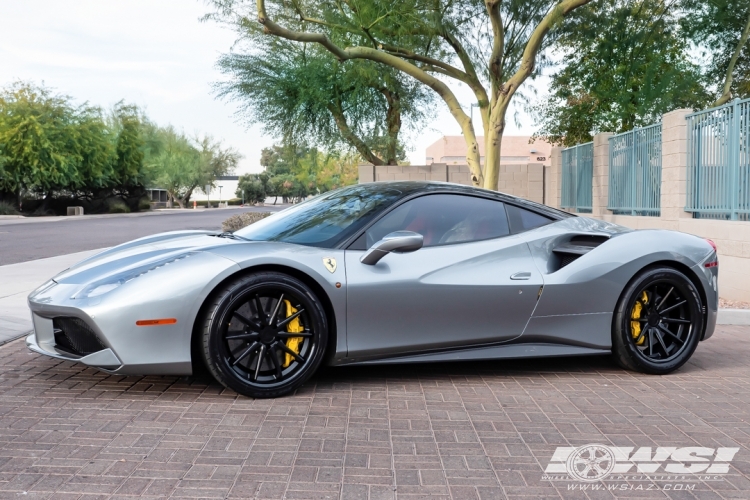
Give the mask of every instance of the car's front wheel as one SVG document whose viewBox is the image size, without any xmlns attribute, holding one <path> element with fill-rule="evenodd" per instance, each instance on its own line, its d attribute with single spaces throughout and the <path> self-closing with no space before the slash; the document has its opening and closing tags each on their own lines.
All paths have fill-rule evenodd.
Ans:
<svg viewBox="0 0 750 500">
<path fill-rule="evenodd" d="M 202 352 L 206 366 L 213 376 L 226 387 L 246 396 L 260 398 L 275 397 L 287 394 L 299 388 L 317 369 L 323 358 L 328 336 L 328 328 L 325 313 L 313 291 L 300 280 L 284 274 L 273 272 L 261 272 L 241 277 L 228 283 L 216 293 L 205 313 L 202 325 Z"/>
<path fill-rule="evenodd" d="M 681 272 L 671 267 L 658 267 L 647 269 L 638 274 L 625 289 L 615 312 L 613 327 L 613 354 L 617 362 L 625 368 L 652 374 L 666 374 L 679 368 L 692 356 L 703 333 L 704 325 L 700 295 L 692 282 Z"/>
</svg>

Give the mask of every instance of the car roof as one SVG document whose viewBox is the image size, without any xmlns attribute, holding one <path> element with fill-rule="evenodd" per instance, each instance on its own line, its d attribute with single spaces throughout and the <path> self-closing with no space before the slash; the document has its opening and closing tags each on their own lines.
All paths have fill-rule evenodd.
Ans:
<svg viewBox="0 0 750 500">
<path fill-rule="evenodd" d="M 395 189 L 402 193 L 401 199 L 422 193 L 442 193 L 470 195 L 496 199 L 500 201 L 517 205 L 539 212 L 557 219 L 561 219 L 575 216 L 575 215 L 541 204 L 532 201 L 496 191 L 460 184 L 436 181 L 378 181 L 380 182 L 365 183 L 358 185 L 375 191 Z"/>
</svg>

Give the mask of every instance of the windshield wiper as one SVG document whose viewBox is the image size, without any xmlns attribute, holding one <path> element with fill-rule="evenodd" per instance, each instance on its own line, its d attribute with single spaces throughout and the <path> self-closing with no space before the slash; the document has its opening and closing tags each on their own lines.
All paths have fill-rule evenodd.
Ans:
<svg viewBox="0 0 750 500">
<path fill-rule="evenodd" d="M 246 238 L 241 237 L 231 232 L 224 232 L 219 234 L 213 235 L 220 238 L 225 238 L 237 240 L 248 241 L 253 241 Z"/>
</svg>

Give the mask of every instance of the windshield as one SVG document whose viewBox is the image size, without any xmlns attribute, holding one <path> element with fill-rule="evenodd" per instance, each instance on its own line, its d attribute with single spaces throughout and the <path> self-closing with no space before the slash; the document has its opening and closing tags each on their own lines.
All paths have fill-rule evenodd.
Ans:
<svg viewBox="0 0 750 500">
<path fill-rule="evenodd" d="M 276 241 L 327 248 L 332 248 L 351 236 L 386 208 L 403 195 L 402 191 L 391 187 L 370 184 L 346 187 L 323 194 L 270 216 L 235 232 L 237 236 L 254 241 Z"/>
</svg>

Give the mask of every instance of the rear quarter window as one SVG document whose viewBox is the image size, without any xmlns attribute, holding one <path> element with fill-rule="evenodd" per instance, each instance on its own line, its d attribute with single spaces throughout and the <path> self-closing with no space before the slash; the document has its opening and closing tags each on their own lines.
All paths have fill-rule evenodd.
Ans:
<svg viewBox="0 0 750 500">
<path fill-rule="evenodd" d="M 506 209 L 512 233 L 518 233 L 526 231 L 552 223 L 555 221 L 551 218 L 533 211 L 518 207 L 518 206 L 507 204 Z"/>
</svg>

